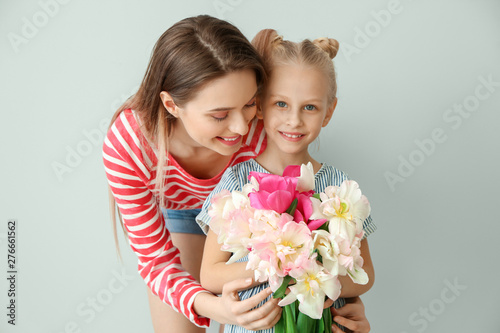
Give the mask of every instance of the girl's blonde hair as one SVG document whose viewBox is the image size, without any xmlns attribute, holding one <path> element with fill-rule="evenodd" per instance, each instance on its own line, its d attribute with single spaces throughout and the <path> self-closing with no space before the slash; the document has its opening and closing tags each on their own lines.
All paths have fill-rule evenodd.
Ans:
<svg viewBox="0 0 500 333">
<path fill-rule="evenodd" d="M 164 205 L 165 168 L 168 154 L 168 138 L 176 119 L 164 107 L 160 98 L 160 92 L 165 91 L 169 93 L 176 105 L 181 107 L 193 98 L 200 89 L 208 82 L 231 72 L 250 69 L 255 72 L 258 87 L 260 91 L 267 78 L 263 63 L 260 56 L 241 32 L 233 25 L 225 21 L 206 15 L 201 15 L 194 17 L 187 18 L 176 23 L 163 33 L 155 45 L 144 77 L 137 93 L 130 98 L 117 110 L 112 119 L 111 125 L 123 110 L 131 108 L 136 111 L 140 119 L 143 131 L 148 140 L 154 144 L 158 152 L 158 160 L 155 183 L 155 191 L 157 191 L 160 205 Z M 118 244 L 116 229 L 116 203 L 110 190 L 111 214 L 116 245 Z M 118 214 L 121 221 L 120 211 Z"/>
<path fill-rule="evenodd" d="M 326 73 L 329 79 L 328 102 L 333 102 L 336 96 L 337 88 L 335 69 L 332 60 L 336 55 L 339 48 L 339 44 L 337 40 L 325 37 L 316 39 L 313 41 L 306 39 L 299 43 L 284 40 L 274 29 L 263 29 L 252 39 L 252 43 L 262 57 L 268 74 L 270 77 L 274 66 L 295 63 L 302 63 L 318 69 Z"/>
</svg>

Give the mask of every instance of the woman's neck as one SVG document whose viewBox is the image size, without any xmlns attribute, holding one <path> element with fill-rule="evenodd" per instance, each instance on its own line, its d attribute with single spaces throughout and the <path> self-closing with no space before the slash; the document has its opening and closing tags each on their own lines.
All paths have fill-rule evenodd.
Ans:
<svg viewBox="0 0 500 333">
<path fill-rule="evenodd" d="M 202 146 L 193 140 L 183 129 L 183 127 L 173 127 L 173 132 L 169 138 L 168 151 L 175 159 L 178 164 L 187 172 L 195 178 L 204 179 L 209 179 L 214 177 L 224 170 L 232 157 L 231 155 L 225 156 L 218 153 L 209 148 Z"/>
</svg>

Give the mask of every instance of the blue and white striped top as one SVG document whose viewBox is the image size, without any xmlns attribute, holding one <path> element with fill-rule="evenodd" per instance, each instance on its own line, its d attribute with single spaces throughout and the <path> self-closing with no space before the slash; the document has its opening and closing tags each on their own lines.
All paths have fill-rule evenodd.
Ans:
<svg viewBox="0 0 500 333">
<path fill-rule="evenodd" d="M 249 182 L 248 177 L 251 171 L 257 172 L 270 173 L 253 159 L 251 159 L 231 167 L 227 168 L 219 183 L 207 198 L 204 203 L 201 212 L 196 218 L 197 222 L 205 233 L 208 233 L 210 218 L 208 214 L 208 210 L 212 196 L 226 189 L 230 191 L 241 191 L 244 185 Z M 323 192 L 327 186 L 340 186 L 342 182 L 348 178 L 345 173 L 329 165 L 322 164 L 321 168 L 315 175 L 315 192 Z M 266 288 L 269 285 L 266 283 L 241 292 L 239 294 L 241 300 L 247 299 L 255 295 Z M 365 232 L 364 238 L 375 231 L 376 227 L 372 220 L 371 215 L 363 222 L 363 228 Z M 240 333 L 257 332 L 247 330 L 241 327 L 232 325 L 225 325 L 224 333 Z M 339 298 L 334 303 L 334 308 L 339 308 L 346 304 L 344 298 Z M 274 332 L 274 328 L 266 330 L 256 331 L 262 333 L 270 333 Z M 248 257 L 246 256 L 237 262 L 243 262 L 248 261 Z M 267 299 L 258 305 L 263 305 Z"/>
</svg>

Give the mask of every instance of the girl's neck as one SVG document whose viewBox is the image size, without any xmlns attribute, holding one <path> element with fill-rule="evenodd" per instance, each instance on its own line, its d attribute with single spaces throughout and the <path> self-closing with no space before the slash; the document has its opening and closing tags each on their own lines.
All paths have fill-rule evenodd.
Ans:
<svg viewBox="0 0 500 333">
<path fill-rule="evenodd" d="M 306 150 L 303 154 L 287 154 L 281 151 L 277 152 L 272 149 L 266 149 L 262 154 L 254 159 L 264 168 L 271 173 L 278 175 L 282 175 L 285 168 L 289 165 L 297 165 L 306 164 L 310 161 L 313 165 L 314 173 L 317 173 L 321 167 L 321 163 L 312 158 Z"/>
</svg>

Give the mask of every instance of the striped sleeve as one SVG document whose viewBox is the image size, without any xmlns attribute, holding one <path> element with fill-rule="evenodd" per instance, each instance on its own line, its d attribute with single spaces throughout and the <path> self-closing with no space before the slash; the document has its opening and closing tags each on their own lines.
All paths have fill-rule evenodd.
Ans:
<svg viewBox="0 0 500 333">
<path fill-rule="evenodd" d="M 129 244 L 138 257 L 138 267 L 139 273 L 152 292 L 176 311 L 181 313 L 199 327 L 208 327 L 211 321 L 207 318 L 198 316 L 193 309 L 193 303 L 197 294 L 207 291 L 188 273 L 181 267 L 180 254 L 178 249 L 174 247 L 169 233 L 165 226 L 162 214 L 155 197 L 147 185 L 151 176 L 142 145 L 136 131 L 137 124 L 130 118 L 134 115 L 130 112 L 122 112 L 108 132 L 103 145 L 103 159 L 105 170 L 109 185 L 121 214 L 128 236 Z"/>
</svg>

